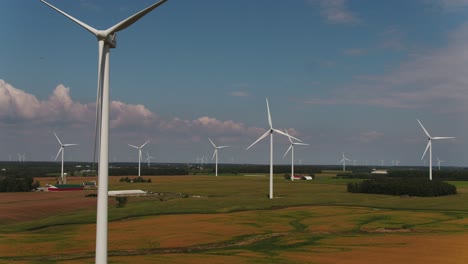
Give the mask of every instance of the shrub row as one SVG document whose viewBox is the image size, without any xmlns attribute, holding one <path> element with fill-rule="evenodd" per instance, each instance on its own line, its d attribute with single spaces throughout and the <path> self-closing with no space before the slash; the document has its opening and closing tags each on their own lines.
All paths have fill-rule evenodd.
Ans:
<svg viewBox="0 0 468 264">
<path fill-rule="evenodd" d="M 146 182 L 150 183 L 152 182 L 151 179 L 149 179 L 145 180 L 144 178 L 140 177 L 135 178 L 131 179 L 127 177 L 123 178 L 122 178 L 118 181 L 123 182 L 128 182 L 141 183 L 139 182 L 143 183 L 147 183 Z"/>
<path fill-rule="evenodd" d="M 448 183 L 436 180 L 432 181 L 428 179 L 416 178 L 383 178 L 381 179 L 365 180 L 361 182 L 348 183 L 347 188 L 348 192 L 357 193 L 387 194 L 392 195 L 404 195 L 426 197 L 431 197 L 449 195 L 457 193 L 456 187 Z"/>
</svg>

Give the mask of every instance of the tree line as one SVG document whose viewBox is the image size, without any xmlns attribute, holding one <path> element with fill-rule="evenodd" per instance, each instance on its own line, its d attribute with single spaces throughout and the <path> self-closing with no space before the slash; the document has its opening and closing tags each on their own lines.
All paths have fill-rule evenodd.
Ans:
<svg viewBox="0 0 468 264">
<path fill-rule="evenodd" d="M 392 195 L 403 195 L 425 197 L 431 197 L 457 194 L 456 186 L 439 180 L 431 180 L 423 178 L 381 178 L 379 179 L 365 180 L 361 182 L 352 182 L 347 184 L 347 191 L 353 193 L 385 194 Z"/>
</svg>

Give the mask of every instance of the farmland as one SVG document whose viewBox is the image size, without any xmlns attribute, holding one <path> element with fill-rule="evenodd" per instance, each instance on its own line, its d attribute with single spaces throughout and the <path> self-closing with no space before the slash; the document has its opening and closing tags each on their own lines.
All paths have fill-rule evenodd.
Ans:
<svg viewBox="0 0 468 264">
<path fill-rule="evenodd" d="M 267 200 L 268 188 L 267 176 L 247 177 L 240 176 L 167 176 L 151 177 L 152 183 L 131 183 L 119 182 L 120 177 L 110 177 L 110 190 L 138 189 L 164 193 L 181 193 L 176 197 L 131 197 L 124 208 L 116 208 L 114 199 L 109 198 L 109 263 L 377 263 L 468 263 L 468 228 L 468 186 L 461 182 L 451 182 L 458 186 L 458 195 L 428 198 L 346 193 L 346 184 L 349 180 L 326 178 L 313 181 L 285 181 L 282 175 L 275 175 L 275 199 Z M 96 191 L 88 190 L 80 192 L 49 193 L 45 192 L 0 193 L 0 263 L 94 263 L 96 197 L 86 197 Z M 69 177 L 69 183 L 78 183 L 91 178 Z M 53 178 L 37 178 L 42 183 L 53 182 Z"/>
</svg>

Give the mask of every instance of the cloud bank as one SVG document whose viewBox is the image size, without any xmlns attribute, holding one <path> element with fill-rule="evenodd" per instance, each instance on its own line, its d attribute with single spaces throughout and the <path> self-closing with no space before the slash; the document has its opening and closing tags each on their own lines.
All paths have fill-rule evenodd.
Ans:
<svg viewBox="0 0 468 264">
<path fill-rule="evenodd" d="M 93 130 L 96 112 L 96 103 L 82 103 L 73 100 L 70 94 L 70 89 L 62 84 L 58 85 L 46 100 L 40 100 L 35 96 L 13 86 L 0 78 L 0 125 L 12 124 L 17 125 L 25 123 L 46 126 L 79 126 Z M 231 120 L 219 120 L 213 117 L 202 116 L 193 120 L 182 119 L 175 117 L 171 119 L 165 119 L 152 112 L 142 104 L 134 105 L 119 101 L 112 101 L 110 105 L 110 125 L 112 129 L 122 132 L 140 130 L 145 130 L 173 135 L 201 135 L 222 136 L 224 141 L 233 141 L 241 136 L 254 137 L 259 135 L 265 130 L 255 127 L 249 127 L 242 123 Z M 198 141 L 200 137 L 193 137 L 193 140 Z"/>
</svg>

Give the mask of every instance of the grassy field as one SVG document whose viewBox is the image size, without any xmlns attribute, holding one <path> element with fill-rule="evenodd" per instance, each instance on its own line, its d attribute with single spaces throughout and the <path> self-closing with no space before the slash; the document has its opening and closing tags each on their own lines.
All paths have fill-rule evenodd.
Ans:
<svg viewBox="0 0 468 264">
<path fill-rule="evenodd" d="M 268 189 L 268 176 L 189 176 L 151 177 L 153 183 L 121 183 L 118 177 L 110 177 L 110 190 L 137 189 L 159 192 L 181 193 L 177 196 L 132 197 L 124 208 L 116 208 L 114 199 L 109 198 L 109 263 L 116 263 L 398 263 L 468 263 L 468 209 L 468 185 L 464 182 L 456 182 L 459 194 L 451 196 L 431 198 L 405 197 L 346 193 L 347 180 L 331 179 L 291 182 L 283 179 L 282 175 L 275 176 L 274 200 L 267 199 Z M 84 196 L 96 191 L 81 191 L 60 193 L 4 193 L 0 195 L 0 263 L 94 263 L 96 198 Z M 87 181 L 91 179 L 68 177 L 68 183 Z M 40 183 L 53 182 L 52 178 L 42 178 Z"/>
</svg>

